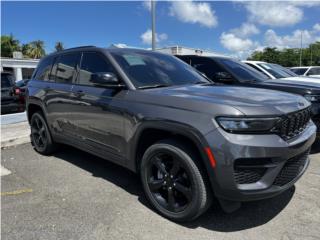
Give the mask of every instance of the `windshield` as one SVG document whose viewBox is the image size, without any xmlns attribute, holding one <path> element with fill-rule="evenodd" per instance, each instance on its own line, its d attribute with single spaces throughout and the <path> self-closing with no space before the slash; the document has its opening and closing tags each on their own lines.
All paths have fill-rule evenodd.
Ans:
<svg viewBox="0 0 320 240">
<path fill-rule="evenodd" d="M 284 78 L 291 77 L 291 75 L 287 73 L 278 67 L 277 68 L 274 64 L 264 63 L 258 63 L 258 65 L 268 72 L 273 76 L 276 78 Z"/>
<path fill-rule="evenodd" d="M 249 66 L 239 61 L 231 59 L 223 58 L 213 58 L 219 63 L 223 66 L 236 78 L 241 82 L 252 81 L 265 81 L 269 79 L 256 70 Z"/>
<path fill-rule="evenodd" d="M 138 51 L 111 52 L 112 55 L 132 82 L 136 88 L 161 87 L 187 84 L 208 83 L 209 81 L 207 80 L 197 72 L 190 66 L 172 56 L 154 52 L 142 51 Z"/>
<path fill-rule="evenodd" d="M 1 74 L 1 88 L 5 88 L 12 87 L 13 85 L 14 80 L 13 79 L 12 75 L 8 74 Z"/>
<path fill-rule="evenodd" d="M 298 75 L 289 69 L 277 64 L 273 64 L 273 66 L 274 66 L 282 71 L 283 71 L 289 75 L 293 77 L 297 77 Z"/>
<path fill-rule="evenodd" d="M 297 74 L 298 75 L 304 75 L 305 73 L 308 69 L 309 68 L 291 68 L 290 70 Z"/>
</svg>

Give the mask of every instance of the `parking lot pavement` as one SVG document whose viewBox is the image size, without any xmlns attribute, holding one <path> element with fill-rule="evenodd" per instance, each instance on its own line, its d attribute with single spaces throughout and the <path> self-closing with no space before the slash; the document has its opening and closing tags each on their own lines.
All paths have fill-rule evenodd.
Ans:
<svg viewBox="0 0 320 240">
<path fill-rule="evenodd" d="M 163 218 L 153 211 L 144 198 L 138 176 L 120 167 L 70 147 L 65 147 L 53 156 L 47 157 L 37 154 L 28 143 L 14 147 L 2 150 L 2 165 L 12 173 L 1 177 L 2 192 L 1 201 L 1 239 L 5 240 L 52 239 L 140 239 L 236 239 L 308 239 L 319 239 L 320 233 L 320 154 L 315 150 L 311 157 L 311 163 L 306 173 L 295 187 L 272 199 L 243 204 L 239 210 L 231 214 L 226 214 L 222 212 L 221 208 L 215 205 L 203 216 L 194 222 L 183 224 L 178 224 Z"/>
</svg>

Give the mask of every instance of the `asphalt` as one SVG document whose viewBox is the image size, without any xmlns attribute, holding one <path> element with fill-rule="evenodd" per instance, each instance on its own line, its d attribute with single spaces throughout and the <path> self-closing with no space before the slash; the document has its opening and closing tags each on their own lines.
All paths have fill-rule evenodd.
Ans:
<svg viewBox="0 0 320 240">
<path fill-rule="evenodd" d="M 283 240 L 304 239 L 308 240 L 320 238 L 320 153 L 320 147 L 314 149 L 311 158 L 311 163 L 306 173 L 295 186 L 277 197 L 271 199 L 243 204 L 239 210 L 231 214 L 227 214 L 216 204 L 204 215 L 194 222 L 183 224 L 177 224 L 166 219 L 154 212 L 144 197 L 139 179 L 136 175 L 120 167 L 71 147 L 65 147 L 54 155 L 48 157 L 37 154 L 32 148 L 30 144 L 24 144 L 2 150 L 2 166 L 12 172 L 7 175 L 1 177 L 1 240 L 70 239 L 80 240 L 87 239 L 149 239 L 191 239 L 254 239 L 265 240 L 279 239 Z"/>
</svg>

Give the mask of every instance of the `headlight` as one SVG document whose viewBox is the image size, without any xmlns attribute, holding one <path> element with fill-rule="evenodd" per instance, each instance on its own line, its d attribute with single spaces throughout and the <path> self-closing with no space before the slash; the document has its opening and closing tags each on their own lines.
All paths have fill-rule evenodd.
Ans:
<svg viewBox="0 0 320 240">
<path fill-rule="evenodd" d="M 319 102 L 320 100 L 320 95 L 305 95 L 304 97 L 310 102 Z"/>
<path fill-rule="evenodd" d="M 222 117 L 218 117 L 216 120 L 223 129 L 229 132 L 252 133 L 264 133 L 269 132 L 274 128 L 276 124 L 280 119 L 281 118 L 242 118 Z"/>
</svg>

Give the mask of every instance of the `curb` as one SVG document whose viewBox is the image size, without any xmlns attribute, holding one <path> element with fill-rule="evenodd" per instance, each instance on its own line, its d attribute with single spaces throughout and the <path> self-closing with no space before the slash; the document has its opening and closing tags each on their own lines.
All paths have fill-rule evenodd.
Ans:
<svg viewBox="0 0 320 240">
<path fill-rule="evenodd" d="M 1 149 L 7 148 L 9 147 L 16 146 L 22 144 L 31 142 L 30 141 L 30 137 L 29 135 L 27 136 L 19 137 L 3 141 L 1 141 Z"/>
<path fill-rule="evenodd" d="M 30 128 L 27 121 L 23 122 L 1 125 L 1 149 L 18 145 L 31 142 L 30 141 Z"/>
</svg>

